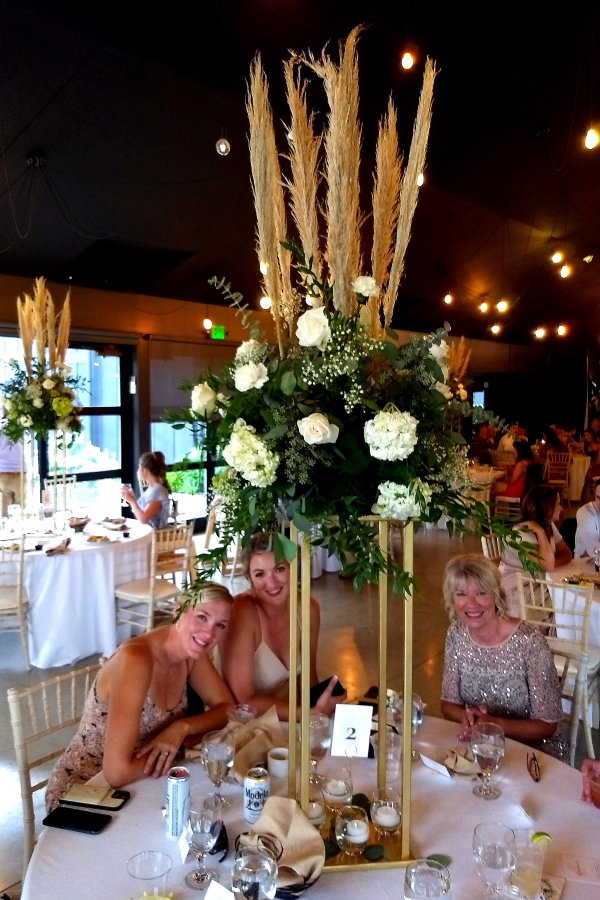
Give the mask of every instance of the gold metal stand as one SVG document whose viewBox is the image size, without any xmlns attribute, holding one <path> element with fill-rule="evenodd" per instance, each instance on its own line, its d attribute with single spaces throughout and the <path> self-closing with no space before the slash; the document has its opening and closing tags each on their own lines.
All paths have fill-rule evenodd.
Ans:
<svg viewBox="0 0 600 900">
<path fill-rule="evenodd" d="M 310 711 L 310 612 L 311 558 L 310 535 L 303 534 L 300 539 L 296 527 L 291 523 L 290 538 L 298 546 L 298 553 L 291 565 L 290 578 L 290 672 L 296 672 L 301 661 L 300 695 L 298 699 L 297 680 L 291 676 L 289 684 L 289 703 L 291 711 L 300 707 L 300 729 L 294 728 L 294 715 L 290 713 L 288 796 L 296 799 L 304 812 L 308 809 L 310 758 L 309 723 Z M 339 871 L 343 870 L 405 866 L 410 860 L 412 716 L 412 687 L 413 599 L 411 591 L 397 601 L 403 602 L 404 624 L 404 655 L 402 773 L 402 825 L 400 840 L 390 841 L 386 846 L 386 854 L 392 849 L 393 857 L 371 862 L 362 856 L 354 863 L 337 863 L 334 859 L 326 862 L 325 870 Z M 378 680 L 378 722 L 386 723 L 386 704 L 388 648 L 388 573 L 382 572 L 379 576 L 379 657 Z M 413 573 L 413 524 L 409 521 L 403 528 L 403 567 L 408 573 Z M 386 728 L 379 732 L 377 764 L 377 784 L 380 788 L 386 785 Z M 379 546 L 384 557 L 388 559 L 391 521 L 373 517 L 366 520 L 377 524 Z M 298 590 L 298 570 L 300 564 L 300 590 Z"/>
</svg>

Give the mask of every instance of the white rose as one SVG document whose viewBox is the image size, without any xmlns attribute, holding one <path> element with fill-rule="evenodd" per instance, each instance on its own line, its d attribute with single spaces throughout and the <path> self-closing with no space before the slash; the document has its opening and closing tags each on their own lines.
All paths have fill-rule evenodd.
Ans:
<svg viewBox="0 0 600 900">
<path fill-rule="evenodd" d="M 364 297 L 378 296 L 379 292 L 379 288 L 374 279 L 370 276 L 358 276 L 352 283 L 352 290 Z"/>
<path fill-rule="evenodd" d="M 435 382 L 435 389 L 441 393 L 447 400 L 452 399 L 453 395 L 451 388 L 444 384 L 440 382 Z"/>
<path fill-rule="evenodd" d="M 265 365 L 262 363 L 249 362 L 245 364 L 237 367 L 234 374 L 234 381 L 236 389 L 242 392 L 245 392 L 253 388 L 261 388 L 268 380 L 268 374 Z"/>
<path fill-rule="evenodd" d="M 24 428 L 28 428 L 32 425 L 33 421 L 30 416 L 24 415 L 23 415 L 19 417 L 19 422 Z"/>
<path fill-rule="evenodd" d="M 205 382 L 194 386 L 191 397 L 191 409 L 196 415 L 209 416 L 214 412 L 217 400 L 217 395 L 208 384 Z"/>
<path fill-rule="evenodd" d="M 43 381 L 42 385 L 45 390 L 51 390 L 55 387 L 55 383 L 52 379 L 48 378 L 47 378 Z"/>
<path fill-rule="evenodd" d="M 316 347 L 322 351 L 331 339 L 331 333 L 327 317 L 323 307 L 317 307 L 308 310 L 299 317 L 297 321 L 296 335 L 300 346 L 307 347 Z"/>
<path fill-rule="evenodd" d="M 296 422 L 298 429 L 307 444 L 311 445 L 331 443 L 335 443 L 339 433 L 339 428 L 337 425 L 330 423 L 325 415 L 321 413 L 314 413 Z"/>
</svg>

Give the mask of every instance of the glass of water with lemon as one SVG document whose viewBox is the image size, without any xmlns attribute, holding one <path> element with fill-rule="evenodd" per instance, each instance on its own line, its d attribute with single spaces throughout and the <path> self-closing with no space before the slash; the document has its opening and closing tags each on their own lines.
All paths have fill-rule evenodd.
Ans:
<svg viewBox="0 0 600 900">
<path fill-rule="evenodd" d="M 515 829 L 516 857 L 515 867 L 510 880 L 512 885 L 518 888 L 521 897 L 525 900 L 538 900 L 542 895 L 542 876 L 546 851 L 552 840 L 549 833 L 527 829 Z"/>
</svg>

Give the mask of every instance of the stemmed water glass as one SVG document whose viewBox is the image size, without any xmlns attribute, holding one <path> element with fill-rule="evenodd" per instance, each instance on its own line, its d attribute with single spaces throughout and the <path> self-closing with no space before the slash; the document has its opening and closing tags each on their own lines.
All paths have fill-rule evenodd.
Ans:
<svg viewBox="0 0 600 900">
<path fill-rule="evenodd" d="M 498 822 L 485 822 L 476 826 L 473 835 L 473 854 L 479 877 L 484 881 L 488 888 L 488 895 L 492 896 L 497 893 L 500 887 L 507 884 L 514 869 L 516 860 L 516 850 L 515 835 L 512 829 Z"/>
<path fill-rule="evenodd" d="M 479 722 L 472 728 L 471 747 L 475 761 L 480 769 L 483 781 L 473 789 L 473 793 L 478 797 L 488 800 L 496 799 L 501 795 L 501 791 L 496 787 L 491 787 L 491 776 L 497 769 L 504 755 L 505 738 L 503 730 L 500 726 L 490 722 Z"/>
<path fill-rule="evenodd" d="M 417 694 L 413 692 L 412 697 L 411 732 L 413 737 L 417 734 L 418 728 L 422 725 L 425 705 L 421 697 Z M 398 694 L 392 704 L 391 708 L 393 721 L 397 730 L 402 734 L 403 722 L 403 698 L 402 694 Z M 411 753 L 411 757 L 413 761 L 417 759 L 418 755 L 416 749 L 412 748 Z"/>
<path fill-rule="evenodd" d="M 233 738 L 229 735 L 216 731 L 204 735 L 201 743 L 200 754 L 202 763 L 208 776 L 216 788 L 215 795 L 224 807 L 228 807 L 231 803 L 222 796 L 219 790 L 230 769 L 233 765 L 235 753 Z"/>
<path fill-rule="evenodd" d="M 218 839 L 222 826 L 222 805 L 219 798 L 216 794 L 207 797 L 199 804 L 190 808 L 187 817 L 187 835 L 190 846 L 197 858 L 197 867 L 185 877 L 186 884 L 191 888 L 197 890 L 205 890 L 216 875 L 214 871 L 208 869 L 205 864 L 206 856 L 215 845 Z"/>
<path fill-rule="evenodd" d="M 331 724 L 328 716 L 320 713 L 311 713 L 309 721 L 309 733 L 311 764 L 311 772 L 315 772 L 319 762 L 326 754 L 331 744 Z"/>
</svg>

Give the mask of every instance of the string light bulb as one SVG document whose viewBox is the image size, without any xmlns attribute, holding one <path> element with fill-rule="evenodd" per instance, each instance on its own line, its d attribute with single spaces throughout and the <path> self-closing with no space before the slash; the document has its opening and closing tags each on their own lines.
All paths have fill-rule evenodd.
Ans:
<svg viewBox="0 0 600 900">
<path fill-rule="evenodd" d="M 501 331 L 502 330 L 501 325 L 500 325 L 496 323 L 491 326 L 490 330 L 494 335 L 498 335 Z"/>
<path fill-rule="evenodd" d="M 486 301 L 482 301 L 484 302 L 480 303 L 479 308 L 480 312 L 485 313 L 489 312 L 489 303 Z"/>
<path fill-rule="evenodd" d="M 417 177 L 417 186 L 419 187 L 423 186 L 425 178 L 424 179 L 424 175 L 421 171 Z"/>
<path fill-rule="evenodd" d="M 202 325 L 205 331 L 209 332 L 212 328 L 213 323 L 210 317 L 206 316 L 203 320 Z"/>
<path fill-rule="evenodd" d="M 264 276 L 267 274 L 269 266 L 268 267 L 268 262 L 264 261 L 260 261 L 259 266 L 260 273 Z"/>
<path fill-rule="evenodd" d="M 561 263 L 564 259 L 564 255 L 562 251 L 557 250 L 552 253 L 551 258 L 552 263 L 557 264 Z"/>
<path fill-rule="evenodd" d="M 546 337 L 546 329 L 543 327 L 539 327 L 535 329 L 533 333 L 535 338 L 540 340 Z"/>
<path fill-rule="evenodd" d="M 444 297 L 443 300 L 446 305 L 448 305 L 452 304 L 454 298 L 453 297 L 451 293 L 447 293 Z"/>
<path fill-rule="evenodd" d="M 568 332 L 568 327 L 563 324 L 559 324 L 556 329 L 556 334 L 561 337 L 566 336 Z"/>
<path fill-rule="evenodd" d="M 264 310 L 269 310 L 271 307 L 272 303 L 271 298 L 267 296 L 263 296 L 262 298 L 261 296 L 259 303 L 260 307 Z"/>
<path fill-rule="evenodd" d="M 588 149 L 595 149 L 600 141 L 600 137 L 597 130 L 592 126 L 587 132 L 584 141 L 584 146 Z"/>
<path fill-rule="evenodd" d="M 508 310 L 509 306 L 509 305 L 508 301 L 504 300 L 504 299 L 499 301 L 496 305 L 497 312 L 504 313 Z"/>
<path fill-rule="evenodd" d="M 229 141 L 224 137 L 220 137 L 217 141 L 215 147 L 217 153 L 221 156 L 225 156 L 229 155 L 231 148 Z"/>
<path fill-rule="evenodd" d="M 567 264 L 564 264 L 559 271 L 560 277 L 564 279 L 570 276 L 572 271 L 571 266 Z"/>
<path fill-rule="evenodd" d="M 405 50 L 401 58 L 401 64 L 402 68 L 406 70 L 410 70 L 414 66 L 415 62 L 415 58 L 413 53 L 409 50 Z"/>
</svg>

